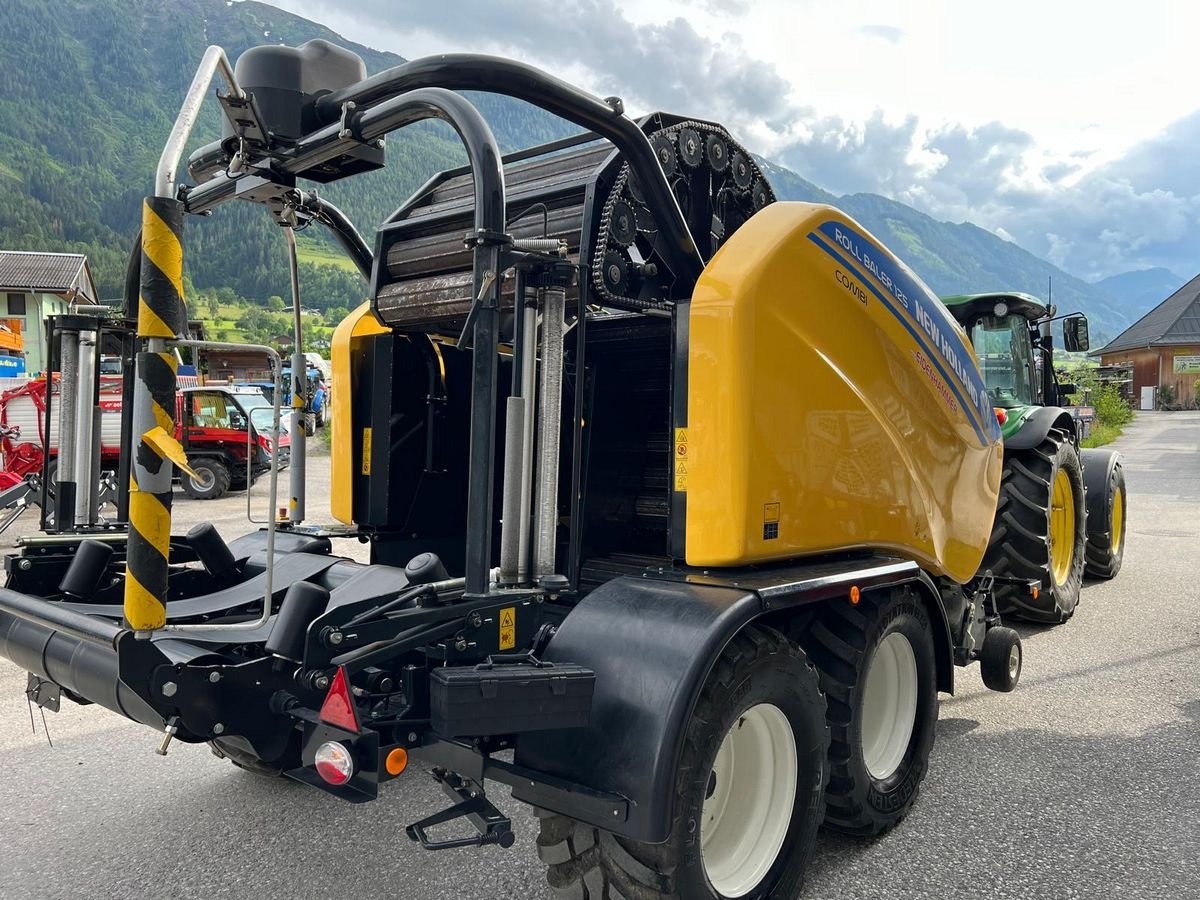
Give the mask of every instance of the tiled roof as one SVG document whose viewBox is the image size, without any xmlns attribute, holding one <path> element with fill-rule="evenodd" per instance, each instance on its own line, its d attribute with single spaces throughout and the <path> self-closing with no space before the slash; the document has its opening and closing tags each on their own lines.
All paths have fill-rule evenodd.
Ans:
<svg viewBox="0 0 1200 900">
<path fill-rule="evenodd" d="M 53 293 L 66 293 L 74 289 L 79 291 L 79 299 L 85 302 L 97 303 L 94 286 L 87 264 L 86 256 L 82 254 L 0 250 L 0 290 L 10 290 Z"/>
</svg>

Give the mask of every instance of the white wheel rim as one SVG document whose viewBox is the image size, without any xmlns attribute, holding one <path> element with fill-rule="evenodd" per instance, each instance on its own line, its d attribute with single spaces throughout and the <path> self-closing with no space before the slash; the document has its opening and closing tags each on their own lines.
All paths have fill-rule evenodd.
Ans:
<svg viewBox="0 0 1200 900">
<path fill-rule="evenodd" d="M 1020 650 L 1018 646 L 1014 644 L 1010 649 L 1008 665 L 1010 679 L 1015 680 L 1019 674 L 1021 661 Z"/>
<path fill-rule="evenodd" d="M 900 632 L 892 632 L 880 643 L 870 664 L 863 693 L 861 726 L 863 758 L 868 772 L 872 778 L 882 781 L 894 774 L 903 760 L 912 736 L 917 711 L 918 677 L 915 655 L 909 640 Z"/>
<path fill-rule="evenodd" d="M 710 778 L 710 792 L 702 806 L 701 849 L 706 873 L 714 889 L 724 897 L 735 898 L 745 896 L 761 883 L 780 853 L 792 818 L 798 777 L 798 761 L 793 730 L 785 714 L 775 705 L 762 702 L 745 711 L 726 734 L 716 756 Z"/>
</svg>

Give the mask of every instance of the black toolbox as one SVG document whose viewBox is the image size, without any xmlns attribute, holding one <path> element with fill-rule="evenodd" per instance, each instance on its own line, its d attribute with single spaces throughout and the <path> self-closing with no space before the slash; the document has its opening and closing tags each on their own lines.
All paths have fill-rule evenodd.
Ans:
<svg viewBox="0 0 1200 900">
<path fill-rule="evenodd" d="M 483 736 L 586 726 L 588 722 L 595 680 L 594 671 L 578 665 L 540 662 L 532 658 L 513 663 L 502 663 L 491 660 L 476 666 L 434 668 L 430 676 L 431 724 L 434 731 L 445 737 Z"/>
</svg>

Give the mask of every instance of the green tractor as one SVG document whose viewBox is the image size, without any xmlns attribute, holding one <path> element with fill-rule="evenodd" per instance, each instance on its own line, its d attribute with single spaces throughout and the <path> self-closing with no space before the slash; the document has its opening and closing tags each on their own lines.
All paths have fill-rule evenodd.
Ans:
<svg viewBox="0 0 1200 900">
<path fill-rule="evenodd" d="M 1086 351 L 1089 346 L 1087 318 L 1079 313 L 1057 318 L 1054 310 L 1028 294 L 1004 292 L 946 297 L 943 301 L 970 336 L 999 420 L 1004 441 L 1004 464 L 1000 497 L 984 568 L 1001 577 L 995 594 L 1000 612 L 1031 621 L 1054 624 L 1067 621 L 1077 606 L 1084 574 L 1106 579 L 1114 577 L 1121 567 L 1125 537 L 1126 489 L 1120 455 L 1113 450 L 1080 449 L 1077 423 L 1066 400 L 1078 387 L 1057 381 L 1051 322 L 1062 319 L 1064 348 L 1068 351 Z"/>
</svg>

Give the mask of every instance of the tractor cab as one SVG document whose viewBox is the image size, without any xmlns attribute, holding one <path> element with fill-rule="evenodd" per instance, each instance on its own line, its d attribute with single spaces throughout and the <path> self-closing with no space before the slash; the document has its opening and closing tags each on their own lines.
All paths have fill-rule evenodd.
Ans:
<svg viewBox="0 0 1200 900">
<path fill-rule="evenodd" d="M 1005 411 L 1005 417 L 1017 427 L 1028 413 L 1041 406 L 1068 406 L 1067 397 L 1076 392 L 1076 386 L 1058 382 L 1055 376 L 1053 358 L 1054 349 L 1050 323 L 1055 320 L 1055 310 L 1030 295 L 1012 292 L 945 297 L 943 301 L 968 333 L 994 406 Z M 1070 352 L 1086 351 L 1089 346 L 1087 318 L 1080 313 L 1061 318 L 1064 349 Z"/>
</svg>

